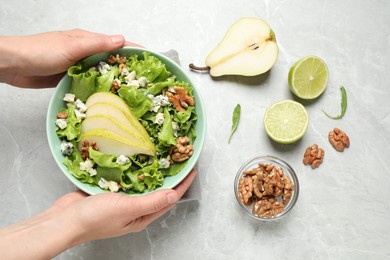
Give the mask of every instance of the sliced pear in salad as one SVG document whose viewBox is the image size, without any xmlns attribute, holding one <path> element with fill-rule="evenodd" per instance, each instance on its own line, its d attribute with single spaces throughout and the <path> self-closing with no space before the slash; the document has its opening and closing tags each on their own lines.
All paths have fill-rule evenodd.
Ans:
<svg viewBox="0 0 390 260">
<path fill-rule="evenodd" d="M 88 109 L 86 113 L 86 119 L 93 116 L 105 116 L 117 121 L 124 125 L 127 129 L 135 134 L 139 139 L 143 139 L 143 137 L 139 132 L 137 127 L 133 124 L 131 122 L 125 113 L 113 105 L 109 103 L 97 103 L 88 108 Z"/>
<path fill-rule="evenodd" d="M 154 155 L 154 152 L 150 150 L 147 146 L 143 146 L 137 143 L 133 142 L 128 139 L 122 137 L 110 131 L 102 129 L 93 129 L 81 135 L 79 145 L 79 149 L 81 149 L 84 142 L 87 141 L 90 143 L 95 142 L 97 147 L 99 148 L 99 152 L 110 154 L 116 156 L 124 155 L 129 156 L 137 154 L 141 154 Z"/>
<path fill-rule="evenodd" d="M 129 107 L 123 99 L 117 95 L 114 94 L 109 92 L 97 92 L 89 97 L 87 101 L 86 100 L 86 105 L 87 107 L 91 106 L 95 104 L 102 103 L 109 104 L 116 107 L 116 108 L 122 112 L 127 116 L 129 121 L 136 127 L 141 134 L 149 137 L 147 132 L 144 127 L 140 124 L 138 120 L 131 111 Z"/>
<path fill-rule="evenodd" d="M 84 119 L 81 125 L 81 130 L 80 128 L 81 133 L 85 133 L 92 130 L 97 129 L 101 129 L 109 131 L 140 145 L 145 146 L 145 143 L 140 139 L 140 135 L 132 130 L 131 129 L 132 125 L 125 125 L 113 117 L 103 114 L 97 114 L 99 115 L 90 116 Z"/>
<path fill-rule="evenodd" d="M 86 103 L 88 109 L 86 112 L 86 117 L 81 124 L 81 136 L 79 146 L 85 141 L 91 142 L 95 142 L 100 151 L 106 153 L 114 155 L 120 155 L 131 156 L 140 153 L 150 155 L 155 155 L 155 149 L 146 130 L 133 114 L 124 101 L 119 97 L 114 94 L 98 92 L 90 96 Z"/>
</svg>

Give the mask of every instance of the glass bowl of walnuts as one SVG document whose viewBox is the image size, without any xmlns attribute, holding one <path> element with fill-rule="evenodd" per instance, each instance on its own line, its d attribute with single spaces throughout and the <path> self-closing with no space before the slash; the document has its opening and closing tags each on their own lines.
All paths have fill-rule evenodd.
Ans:
<svg viewBox="0 0 390 260">
<path fill-rule="evenodd" d="M 266 155 L 253 158 L 242 165 L 235 178 L 234 185 L 234 190 L 236 198 L 240 206 L 252 217 L 258 220 L 267 221 L 272 221 L 280 219 L 288 213 L 295 205 L 299 195 L 299 184 L 297 176 L 294 170 L 289 164 L 282 160 L 273 156 Z"/>
</svg>

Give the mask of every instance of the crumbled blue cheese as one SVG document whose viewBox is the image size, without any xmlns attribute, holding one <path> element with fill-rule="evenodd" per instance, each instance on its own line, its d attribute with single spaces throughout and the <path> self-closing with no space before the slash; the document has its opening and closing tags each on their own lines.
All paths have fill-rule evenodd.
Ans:
<svg viewBox="0 0 390 260">
<path fill-rule="evenodd" d="M 175 91 L 174 87 L 170 87 L 169 89 L 168 87 L 168 91 L 174 94 L 177 92 Z"/>
<path fill-rule="evenodd" d="M 178 122 L 174 121 L 172 121 L 172 128 L 174 137 L 178 137 L 179 126 Z"/>
<path fill-rule="evenodd" d="M 146 87 L 147 83 L 148 83 L 146 77 L 142 76 L 143 77 L 138 78 L 138 82 L 140 87 Z"/>
<path fill-rule="evenodd" d="M 129 74 L 129 70 L 125 67 L 121 70 L 121 76 L 125 76 L 124 77 L 128 75 Z"/>
<path fill-rule="evenodd" d="M 64 142 L 63 140 L 60 146 L 61 152 L 61 153 L 66 156 L 69 156 L 73 151 L 73 147 L 74 147 L 72 143 L 70 142 L 68 142 L 64 140 Z"/>
<path fill-rule="evenodd" d="M 138 88 L 140 87 L 139 82 L 136 80 L 132 80 L 126 84 L 129 86 L 131 86 L 137 89 Z"/>
<path fill-rule="evenodd" d="M 82 113 L 87 112 L 85 111 L 89 108 L 79 99 L 78 98 L 75 102 L 75 106 L 78 111 Z"/>
<path fill-rule="evenodd" d="M 131 73 L 130 71 L 124 79 L 127 84 L 128 84 L 132 81 L 136 79 L 136 73 L 135 71 L 131 71 Z"/>
<path fill-rule="evenodd" d="M 169 167 L 171 163 L 170 156 L 166 157 L 168 158 L 161 158 L 158 163 L 159 163 L 159 167 L 162 168 L 166 169 L 169 168 Z"/>
<path fill-rule="evenodd" d="M 113 181 L 108 181 L 103 178 L 101 178 L 98 183 L 99 187 L 103 189 L 110 190 L 112 192 L 118 192 L 119 190 L 119 186 L 117 182 Z"/>
<path fill-rule="evenodd" d="M 80 170 L 88 172 L 91 175 L 89 176 L 93 176 L 97 174 L 96 169 L 93 168 L 93 164 L 94 164 L 92 160 L 88 159 L 84 160 L 86 161 L 80 162 Z"/>
<path fill-rule="evenodd" d="M 106 74 L 107 72 L 111 70 L 111 66 L 105 62 L 101 61 L 100 61 L 97 67 L 97 68 L 102 75 Z"/>
<path fill-rule="evenodd" d="M 89 176 L 93 176 L 97 175 L 97 170 L 93 168 L 91 169 L 87 172 L 91 175 Z"/>
<path fill-rule="evenodd" d="M 75 94 L 70 93 L 66 93 L 63 99 L 63 101 L 67 102 L 68 103 L 74 103 L 75 101 Z"/>
<path fill-rule="evenodd" d="M 148 96 L 153 102 L 153 107 L 149 110 L 157 113 L 161 106 L 166 106 L 170 105 L 170 103 L 168 97 L 164 95 L 160 95 L 154 96 L 151 94 L 148 95 Z"/>
<path fill-rule="evenodd" d="M 156 114 L 155 124 L 156 122 L 158 125 L 162 125 L 164 122 L 164 113 L 159 112 L 159 113 Z"/>
<path fill-rule="evenodd" d="M 66 128 L 68 124 L 67 125 L 67 120 L 65 119 L 57 119 L 55 122 L 55 123 L 60 129 L 64 129 Z"/>
<path fill-rule="evenodd" d="M 75 116 L 80 119 L 82 119 L 86 118 L 86 114 L 79 111 L 80 110 L 75 110 Z"/>
<path fill-rule="evenodd" d="M 129 157 L 128 157 L 124 155 L 121 155 L 117 157 L 116 162 L 116 163 L 120 165 L 124 165 L 130 162 L 130 161 Z"/>
</svg>

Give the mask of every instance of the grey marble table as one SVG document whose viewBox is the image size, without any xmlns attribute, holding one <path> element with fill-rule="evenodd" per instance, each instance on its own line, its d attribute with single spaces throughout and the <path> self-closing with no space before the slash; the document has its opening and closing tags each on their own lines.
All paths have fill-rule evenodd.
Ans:
<svg viewBox="0 0 390 260">
<path fill-rule="evenodd" d="M 90 242 L 63 252 L 56 259 L 386 259 L 390 259 L 390 136 L 390 2 L 385 0 L 368 1 L 358 0 L 339 1 L 333 0 L 305 1 L 301 0 L 187 1 L 84 1 L 15 0 L 1 2 L 0 9 L 0 35 L 23 35 L 55 30 L 78 28 L 109 34 L 119 33 L 155 51 L 177 50 L 184 69 L 190 63 L 201 64 L 231 24 L 241 17 L 256 16 L 265 19 L 275 31 L 280 50 L 277 62 L 269 74 L 257 77 L 247 78 L 233 76 L 213 79 L 207 74 L 188 72 L 203 97 L 207 113 L 207 135 L 204 148 L 198 164 L 201 196 L 181 203 L 142 232 L 117 238 Z M 33 90 L 16 88 L 0 83 L 0 205 L 0 225 L 4 226 L 26 218 L 45 209 L 59 197 L 75 189 L 56 166 L 48 147 L 45 129 L 46 112 L 53 89 Z M 250 158 L 262 154 L 275 155 L 288 161 L 296 171 L 301 185 L 300 197 L 293 211 L 283 221 L 276 223 L 257 223 L 243 214 L 236 202 L 233 192 L 234 177 L 241 164 Z M 290 67 L 296 60 L 307 55 L 318 55 L 326 61 L 330 72 L 329 84 L 323 95 L 313 102 L 304 102 L 310 117 L 309 129 L 303 139 L 293 145 L 277 145 L 267 137 L 262 122 L 264 111 L 270 104 L 283 99 L 294 99 L 287 85 L 287 75 Z M 319 144 L 326 152 L 324 163 L 316 171 L 302 164 L 302 158 L 306 147 L 314 143 Z M 350 134 L 351 147 L 342 153 L 336 152 L 327 141 L 327 132 L 337 126 Z M 331 120 L 324 116 L 322 109 L 337 114 L 340 106 L 340 85 L 345 86 L 348 94 L 348 111 L 342 120 Z M 243 109 L 240 124 L 231 142 L 227 144 L 231 123 L 231 113 L 238 102 Z"/>
</svg>

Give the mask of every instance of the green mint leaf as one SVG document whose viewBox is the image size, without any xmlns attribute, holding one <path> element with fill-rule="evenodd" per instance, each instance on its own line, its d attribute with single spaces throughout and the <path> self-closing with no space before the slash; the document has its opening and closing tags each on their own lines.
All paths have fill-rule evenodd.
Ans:
<svg viewBox="0 0 390 260">
<path fill-rule="evenodd" d="M 230 135 L 228 141 L 229 144 L 231 139 L 231 138 L 233 134 L 236 130 L 237 129 L 240 118 L 241 112 L 241 107 L 238 103 L 233 112 L 232 121 L 232 127 Z"/>
</svg>

